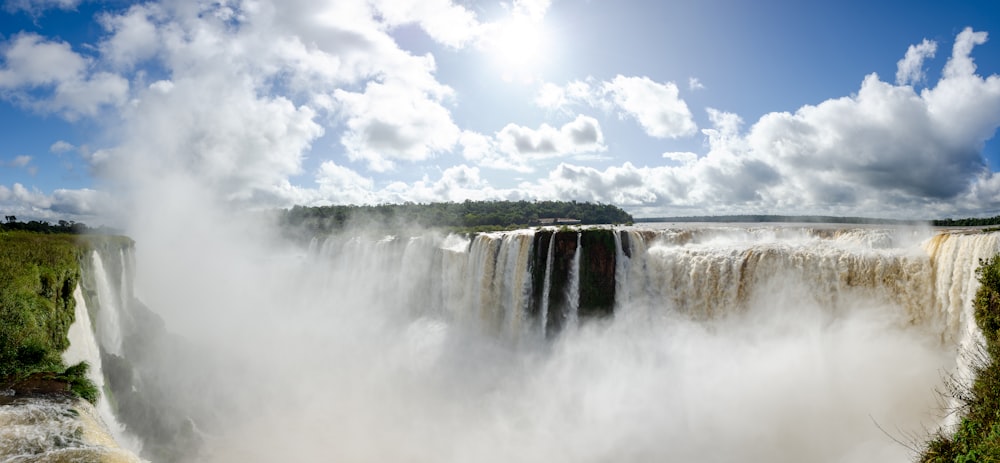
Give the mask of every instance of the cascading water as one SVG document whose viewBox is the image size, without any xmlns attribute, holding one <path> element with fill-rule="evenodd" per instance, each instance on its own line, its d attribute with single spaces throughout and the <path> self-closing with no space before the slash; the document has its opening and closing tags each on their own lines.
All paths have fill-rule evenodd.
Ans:
<svg viewBox="0 0 1000 463">
<path fill-rule="evenodd" d="M 116 442 L 126 449 L 136 452 L 141 451 L 141 442 L 134 436 L 128 433 L 115 415 L 107 395 L 108 390 L 106 384 L 101 357 L 101 352 L 92 326 L 86 301 L 79 286 L 74 291 L 74 299 L 76 303 L 74 323 L 69 327 L 68 336 L 71 346 L 62 354 L 63 362 L 70 366 L 85 360 L 90 366 L 87 376 L 99 390 L 100 394 L 96 406 L 98 415 Z"/>
<path fill-rule="evenodd" d="M 135 455 L 141 450 L 141 442 L 126 430 L 115 415 L 108 395 L 109 391 L 103 368 L 101 348 L 97 339 L 87 301 L 78 285 L 73 291 L 74 307 L 74 321 L 67 333 L 70 344 L 61 356 L 66 366 L 86 362 L 89 366 L 87 377 L 97 387 L 99 395 L 95 407 L 81 399 L 55 398 L 28 398 L 0 407 L 0 459 L 4 462 L 91 462 L 114 463 L 120 462 L 137 463 L 142 461 Z M 108 283 L 109 278 L 97 250 L 91 256 L 90 275 L 97 285 L 98 305 L 105 301 L 115 305 L 115 294 Z M 102 312 L 107 330 L 114 334 L 106 345 L 120 348 L 120 328 L 117 306 L 112 311 L 102 306 L 97 311 L 97 317 L 100 321 Z M 127 272 L 125 252 L 121 251 L 121 272 Z M 119 275 L 125 292 L 129 288 L 126 275 Z M 123 292 L 122 300 L 127 300 Z"/>
<path fill-rule="evenodd" d="M 91 255 L 97 294 L 100 304 L 97 314 L 97 322 L 96 331 L 101 348 L 106 352 L 118 356 L 122 356 L 122 333 L 119 295 L 112 289 L 111 282 L 102 257 L 99 252 L 93 251 Z"/>
<path fill-rule="evenodd" d="M 580 266 L 583 253 L 581 242 L 582 235 L 577 232 L 576 239 L 576 245 L 573 257 L 570 266 L 570 271 L 568 277 L 568 285 L 566 291 L 566 314 L 567 326 L 571 328 L 576 328 L 579 322 L 580 296 Z"/>
<path fill-rule="evenodd" d="M 911 451 L 896 442 L 946 423 L 934 390 L 941 387 L 942 373 L 965 369 L 957 352 L 976 344 L 970 309 L 978 260 L 1000 250 L 996 234 L 931 234 L 927 230 L 776 227 L 694 227 L 670 229 L 632 228 L 595 231 L 541 229 L 475 235 L 333 236 L 311 242 L 306 258 L 288 259 L 241 250 L 228 255 L 241 293 L 188 291 L 172 287 L 165 294 L 184 293 L 182 306 L 211 331 L 200 343 L 233 356 L 225 362 L 195 369 L 200 357 L 171 362 L 160 379 L 180 390 L 200 370 L 225 378 L 227 387 L 204 381 L 191 397 L 224 395 L 228 409 L 214 408 L 207 399 L 200 420 L 217 423 L 203 461 L 526 461 L 757 461 L 777 462 L 910 461 Z M 152 307 L 171 307 L 167 300 L 153 300 Z"/>
<path fill-rule="evenodd" d="M 549 303 L 551 292 L 551 285 L 552 271 L 554 259 L 555 247 L 555 233 L 552 233 L 548 241 L 545 264 L 545 270 L 543 278 L 543 287 L 540 315 L 541 334 L 546 333 L 547 324 L 549 313 Z"/>
</svg>

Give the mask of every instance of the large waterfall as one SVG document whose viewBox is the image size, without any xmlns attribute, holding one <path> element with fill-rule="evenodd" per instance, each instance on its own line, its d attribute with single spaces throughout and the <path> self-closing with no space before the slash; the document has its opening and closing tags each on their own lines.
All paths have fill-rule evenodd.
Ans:
<svg viewBox="0 0 1000 463">
<path fill-rule="evenodd" d="M 604 461 L 797 462 L 910 461 L 929 432 L 954 424 L 953 403 L 941 395 L 944 377 L 969 378 L 967 355 L 982 341 L 971 312 L 978 262 L 1000 251 L 1000 234 L 911 228 L 693 225 L 682 227 L 561 228 L 461 235 L 426 232 L 399 234 L 348 233 L 313 239 L 308 247 L 223 241 L 185 248 L 127 250 L 105 249 L 88 257 L 79 307 L 88 306 L 93 326 L 74 326 L 72 351 L 104 370 L 105 390 L 113 390 L 114 415 L 99 402 L 98 413 L 118 437 L 153 461 L 263 462 L 284 461 L 362 461 L 593 462 Z M 165 319 L 161 321 L 134 299 L 133 288 L 141 288 L 144 300 Z"/>
<path fill-rule="evenodd" d="M 132 253 L 130 248 L 118 248 L 96 249 L 88 252 L 83 266 L 83 283 L 74 289 L 73 298 L 75 302 L 74 321 L 67 334 L 71 346 L 61 355 L 65 365 L 74 365 L 82 361 L 89 365 L 87 376 L 99 390 L 99 398 L 94 406 L 82 400 L 31 398 L 0 408 L 0 460 L 8 462 L 141 462 L 136 454 L 141 448 L 141 441 L 126 429 L 116 416 L 111 399 L 111 390 L 104 370 L 102 357 L 122 355 L 123 318 L 127 316 L 122 310 L 131 296 L 129 287 L 113 288 L 112 278 L 121 279 L 128 272 L 124 264 L 125 255 Z M 123 258 L 122 266 L 111 273 L 103 263 L 102 254 Z M 96 327 L 92 322 L 92 318 L 97 320 Z"/>
<path fill-rule="evenodd" d="M 293 354 L 325 363 L 332 372 L 309 372 L 325 384 L 317 399 L 281 398 L 281 406 L 229 436 L 218 460 L 259 459 L 232 450 L 255 436 L 274 431 L 272 423 L 292 419 L 294 432 L 279 432 L 280 448 L 313 456 L 308 439 L 333 439 L 319 454 L 353 460 L 402 458 L 417 461 L 832 461 L 911 460 L 915 449 L 929 432 L 953 422 L 949 402 L 939 394 L 945 375 L 968 376 L 962 352 L 974 349 L 979 338 L 970 313 L 978 260 L 1000 251 L 996 234 L 937 233 L 929 229 L 762 226 L 758 227 L 615 228 L 583 230 L 529 230 L 461 236 L 334 236 L 313 240 L 297 286 L 303 309 L 288 304 L 281 313 L 308 313 L 310 350 Z M 307 411 L 312 407 L 332 413 L 329 419 Z"/>
<path fill-rule="evenodd" d="M 313 240 L 308 272 L 327 279 L 316 283 L 331 291 L 346 288 L 378 307 L 392 297 L 391 306 L 442 312 L 460 320 L 475 315 L 485 328 L 513 335 L 529 332 L 550 334 L 577 317 L 582 305 L 588 314 L 617 317 L 684 317 L 703 321 L 738 314 L 791 292 L 799 305 L 816 304 L 831 316 L 852 309 L 860 302 L 892 313 L 907 323 L 936 333 L 943 341 L 971 348 L 976 338 L 969 305 L 976 288 L 975 271 L 979 261 L 999 251 L 997 234 L 931 233 L 924 229 L 859 229 L 772 227 L 754 228 L 594 229 L 579 231 L 528 230 L 480 234 L 472 238 L 429 234 L 415 237 L 380 236 L 367 238 L 335 236 Z M 589 262 L 589 270 L 581 271 L 581 260 Z"/>
</svg>

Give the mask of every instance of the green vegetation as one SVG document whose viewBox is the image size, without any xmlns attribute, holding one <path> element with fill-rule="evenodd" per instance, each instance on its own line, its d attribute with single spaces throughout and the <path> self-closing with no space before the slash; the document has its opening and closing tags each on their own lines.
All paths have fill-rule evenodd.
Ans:
<svg viewBox="0 0 1000 463">
<path fill-rule="evenodd" d="M 368 206 L 333 206 L 311 207 L 296 206 L 282 213 L 280 220 L 283 225 L 300 229 L 308 235 L 327 233 L 341 229 L 351 224 L 372 225 L 391 227 L 396 225 L 459 229 L 463 231 L 489 231 L 540 225 L 542 219 L 565 218 L 579 220 L 581 224 L 621 224 L 634 222 L 632 216 L 619 208 L 612 205 L 558 201 L 467 201 L 460 203 L 437 203 L 421 204 L 411 203 Z"/>
<path fill-rule="evenodd" d="M 89 227 L 85 224 L 72 221 L 59 220 L 55 225 L 47 222 L 34 220 L 26 222 L 22 222 L 18 221 L 16 216 L 9 215 L 4 217 L 4 221 L 0 223 L 0 232 L 9 231 L 25 231 L 38 233 L 55 234 L 118 234 L 118 231 L 103 226 L 96 228 Z"/>
<path fill-rule="evenodd" d="M 975 379 L 970 386 L 963 385 L 958 378 L 950 382 L 949 393 L 961 403 L 960 409 L 955 411 L 963 413 L 962 420 L 952 436 L 940 434 L 928 443 L 919 460 L 923 463 L 937 463 L 1000 462 L 1000 365 L 996 361 L 1000 356 L 1000 256 L 995 256 L 982 263 L 977 271 L 981 285 L 974 300 L 976 322 L 983 334 L 986 342 L 984 351 L 976 353 L 974 365 Z"/>
<path fill-rule="evenodd" d="M 983 218 L 975 218 L 953 219 L 949 218 L 945 219 L 932 221 L 932 225 L 944 227 L 958 227 L 981 226 L 989 226 L 1000 225 L 1000 216 L 993 216 L 995 217 Z"/>
<path fill-rule="evenodd" d="M 0 235 L 0 383 L 10 387 L 34 374 L 52 374 L 51 379 L 67 381 L 74 392 L 89 400 L 96 399 L 96 388 L 85 379 L 87 365 L 77 365 L 67 369 L 61 359 L 61 354 L 69 345 L 68 330 L 74 319 L 75 302 L 73 292 L 80 278 L 79 260 L 89 245 L 68 234 L 47 234 L 18 231 L 2 231 Z"/>
<path fill-rule="evenodd" d="M 653 222 L 678 222 L 682 223 L 691 222 L 726 223 L 814 223 L 837 224 L 860 224 L 883 225 L 925 225 L 927 221 L 911 220 L 904 220 L 856 217 L 820 216 L 752 215 L 748 214 L 742 215 L 700 216 L 672 217 L 653 217 L 636 219 L 636 222 L 648 223 Z"/>
</svg>

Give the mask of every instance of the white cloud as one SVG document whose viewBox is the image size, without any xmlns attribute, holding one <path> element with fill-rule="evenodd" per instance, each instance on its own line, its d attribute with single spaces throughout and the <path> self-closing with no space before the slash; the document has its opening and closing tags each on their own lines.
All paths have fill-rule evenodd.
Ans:
<svg viewBox="0 0 1000 463">
<path fill-rule="evenodd" d="M 564 110 L 573 105 L 586 105 L 607 111 L 618 109 L 620 117 L 635 119 L 648 135 L 657 138 L 669 138 L 674 139 L 694 135 L 697 131 L 697 126 L 685 101 L 679 97 L 679 90 L 673 82 L 658 83 L 647 77 L 629 77 L 618 75 L 612 80 L 598 83 L 591 79 L 571 82 L 564 87 L 549 83 L 542 84 L 534 102 L 543 108 Z"/>
<path fill-rule="evenodd" d="M 363 177 L 349 168 L 338 165 L 332 161 L 326 161 L 321 166 L 316 175 L 316 182 L 318 186 L 318 197 L 335 204 L 371 204 L 377 202 L 373 189 L 375 183 L 369 178 Z"/>
<path fill-rule="evenodd" d="M 937 42 L 924 39 L 920 45 L 910 45 L 904 57 L 897 64 L 897 68 L 896 81 L 898 85 L 918 84 L 924 81 L 925 77 L 925 73 L 923 69 L 923 63 L 925 59 L 934 57 L 937 49 Z"/>
<path fill-rule="evenodd" d="M 987 40 L 988 34 L 982 31 L 976 32 L 969 28 L 967 28 L 957 35 L 953 48 L 953 52 L 946 65 L 943 72 L 945 78 L 951 78 L 971 75 L 975 73 L 976 67 L 970 55 L 974 46 L 984 44 Z"/>
<path fill-rule="evenodd" d="M 32 157 L 28 155 L 20 155 L 5 163 L 9 167 L 21 168 L 25 167 L 32 161 Z"/>
<path fill-rule="evenodd" d="M 10 12 L 24 11 L 34 15 L 38 15 L 49 9 L 74 10 L 81 2 L 81 0 L 6 0 L 3 7 Z"/>
<path fill-rule="evenodd" d="M 160 37 L 156 18 L 163 15 L 158 6 L 154 4 L 132 5 L 125 13 L 119 15 L 105 14 L 99 16 L 98 20 L 110 35 L 99 47 L 102 53 L 102 57 L 118 69 L 130 69 L 144 60 L 152 58 L 160 48 Z"/>
<path fill-rule="evenodd" d="M 482 26 L 477 19 L 475 14 L 462 6 L 454 4 L 451 0 L 373 0 L 373 4 L 385 21 L 391 26 L 409 23 L 416 23 L 436 41 L 445 45 L 456 48 L 460 48 L 477 39 L 482 32 Z"/>
<path fill-rule="evenodd" d="M 523 15 L 533 20 L 537 21 L 542 19 L 551 5 L 551 0 L 513 0 L 513 10 L 515 15 Z"/>
<path fill-rule="evenodd" d="M 705 89 L 704 85 L 698 78 L 694 77 L 689 77 L 688 86 L 689 90 L 693 91 L 698 90 Z"/>
<path fill-rule="evenodd" d="M 671 160 L 677 162 L 681 164 L 687 164 L 696 161 L 698 158 L 698 154 L 691 152 L 666 152 L 662 154 L 663 158 Z"/>
<path fill-rule="evenodd" d="M 602 84 L 596 84 L 591 78 L 583 81 L 579 80 L 573 81 L 564 86 L 560 86 L 550 83 L 543 83 L 536 95 L 535 104 L 545 109 L 567 111 L 569 106 L 576 105 L 586 105 L 608 111 L 612 108 L 613 103 L 605 99 L 598 87 Z"/>
<path fill-rule="evenodd" d="M 486 135 L 459 127 L 450 111 L 463 97 L 439 80 L 433 55 L 415 55 L 401 48 L 392 34 L 405 25 L 419 25 L 434 41 L 452 47 L 479 46 L 491 23 L 480 23 L 469 3 L 441 0 L 425 2 L 393 0 L 325 2 L 264 0 L 256 2 L 174 2 L 138 5 L 99 17 L 107 36 L 89 49 L 29 33 L 11 36 L 0 51 L 0 95 L 25 107 L 70 118 L 95 115 L 107 107 L 119 111 L 105 122 L 112 142 L 84 158 L 116 185 L 141 189 L 144 182 L 164 180 L 164 187 L 141 201 L 159 202 L 188 182 L 169 183 L 180 176 L 221 200 L 282 207 L 294 201 L 309 204 L 519 198 L 596 200 L 621 204 L 638 211 L 742 212 L 878 211 L 931 211 L 944 207 L 1000 206 L 1000 177 L 989 173 L 981 152 L 1000 124 L 1000 77 L 978 77 L 971 53 L 988 35 L 968 29 L 959 34 L 940 80 L 918 91 L 909 85 L 925 82 L 924 66 L 937 48 L 929 40 L 912 46 L 898 64 L 895 84 L 867 75 L 856 94 L 745 122 L 738 115 L 708 108 L 709 126 L 699 129 L 676 83 L 619 75 L 607 81 L 590 78 L 540 86 L 534 103 L 550 111 L 550 122 L 529 126 L 514 122 Z M 648 167 L 634 161 L 600 169 L 587 165 L 588 156 L 608 151 L 600 120 L 580 114 L 579 105 L 634 121 L 652 138 L 704 137 L 705 152 L 666 152 Z M 95 210 L 86 193 L 45 194 L 17 185 L 0 190 L 5 201 L 22 200 L 37 211 Z M 444 165 L 418 167 L 440 171 L 407 184 L 376 173 L 431 160 Z M 540 173 L 542 177 L 524 176 L 517 188 L 496 189 L 480 168 Z M 544 0 L 509 2 L 507 14 L 540 21 L 551 5 Z M 56 154 L 77 149 L 61 140 L 49 148 Z M 317 171 L 302 172 L 305 158 L 314 158 Z M 316 179 L 309 189 L 292 183 L 296 178 Z M 692 92 L 704 87 L 693 76 L 685 83 Z M 448 166 L 460 154 L 468 165 Z"/>
<path fill-rule="evenodd" d="M 627 77 L 619 75 L 604 84 L 604 88 L 624 115 L 636 119 L 648 135 L 658 138 L 677 138 L 694 134 L 697 128 L 692 115 L 685 102 L 681 99 L 676 85 L 671 82 L 657 83 L 646 77 Z"/>
<path fill-rule="evenodd" d="M 68 43 L 48 40 L 36 34 L 24 33 L 16 36 L 2 48 L 3 65 L 0 69 L 0 95 L 24 106 L 46 113 L 58 113 L 67 119 L 74 120 L 82 116 L 95 116 L 102 107 L 107 105 L 118 106 L 126 100 L 129 87 L 128 82 L 120 76 L 105 72 L 93 72 L 92 60 L 75 53 Z"/>
<path fill-rule="evenodd" d="M 1000 76 L 979 77 L 970 54 L 974 45 L 985 43 L 987 35 L 967 29 L 959 34 L 942 78 L 936 84 L 917 93 L 911 86 L 886 83 L 873 74 L 865 78 L 857 94 L 803 107 L 792 113 L 765 114 L 744 133 L 743 122 L 737 115 L 709 108 L 708 115 L 713 127 L 702 130 L 709 152 L 697 158 L 691 153 L 664 153 L 664 157 L 680 163 L 671 167 L 637 167 L 629 163 L 603 170 L 565 163 L 554 169 L 544 181 L 524 183 L 520 188 L 536 196 L 614 202 L 642 214 L 691 215 L 746 212 L 850 214 L 931 218 L 956 209 L 973 211 L 1000 208 L 1000 175 L 989 172 L 982 155 L 983 144 L 1000 128 Z"/>
<path fill-rule="evenodd" d="M 345 113 L 349 114 L 347 122 L 348 129 L 341 139 L 351 160 L 365 160 L 371 170 L 382 171 L 392 169 L 397 161 L 422 161 L 442 152 L 450 151 L 457 141 L 460 131 L 451 119 L 450 114 L 435 97 L 418 88 L 408 87 L 394 83 L 384 83 L 370 82 L 363 93 L 335 90 L 334 95 Z"/>
<path fill-rule="evenodd" d="M 73 51 L 69 43 L 50 41 L 41 36 L 31 33 L 23 33 L 14 36 L 9 42 L 3 45 L 2 50 L 4 66 L 0 70 L 0 88 L 11 89 L 24 86 L 54 85 L 61 82 L 73 80 L 85 72 L 88 65 L 87 60 Z"/>
<path fill-rule="evenodd" d="M 425 176 L 422 180 L 409 184 L 398 182 L 391 184 L 381 191 L 379 195 L 393 202 L 411 201 L 416 202 L 459 202 L 468 199 L 475 200 L 498 199 L 513 199 L 519 194 L 514 191 L 493 189 L 480 175 L 479 168 L 464 165 L 457 165 L 445 169 L 438 180 L 432 180 Z"/>
<path fill-rule="evenodd" d="M 106 193 L 91 189 L 81 189 L 77 190 L 59 189 L 48 195 L 34 188 L 30 189 L 19 183 L 15 183 L 10 187 L 0 184 L 0 209 L 5 210 L 4 215 L 14 215 L 21 221 L 34 220 L 54 221 L 58 220 L 89 221 L 114 207 L 115 200 Z"/>
<path fill-rule="evenodd" d="M 337 127 L 344 152 L 323 150 L 323 156 L 343 156 L 364 163 L 374 171 L 390 169 L 398 163 L 425 160 L 452 149 L 460 134 L 444 104 L 454 91 L 436 81 L 433 56 L 415 56 L 401 49 L 388 32 L 397 24 L 415 22 L 432 29 L 437 13 L 462 11 L 446 2 L 433 3 L 408 2 L 409 9 L 395 10 L 391 0 L 378 4 L 399 14 L 389 18 L 366 2 L 321 3 L 292 0 L 279 4 L 270 2 L 191 4 L 183 3 L 145 4 L 99 18 L 109 34 L 98 47 L 105 62 L 115 69 L 129 69 L 152 59 L 168 78 L 139 86 L 123 115 L 127 137 L 119 146 L 98 151 L 90 159 L 99 171 L 138 187 L 145 177 L 187 176 L 205 184 L 222 199 L 285 206 L 291 201 L 316 201 L 316 194 L 332 194 L 337 172 L 345 173 L 342 160 L 330 161 L 316 175 L 321 188 L 313 190 L 292 186 L 289 179 L 301 173 L 302 161 L 328 127 Z"/>
<path fill-rule="evenodd" d="M 49 150 L 53 153 L 59 154 L 72 151 L 77 148 L 72 144 L 63 140 L 58 140 L 50 146 Z"/>
<path fill-rule="evenodd" d="M 486 167 L 527 172 L 534 171 L 533 164 L 541 160 L 569 156 L 577 154 L 600 152 L 605 151 L 604 138 L 599 122 L 593 117 L 578 115 L 574 120 L 557 128 L 544 124 L 535 129 L 512 124 L 507 125 L 491 137 L 467 131 L 462 134 L 460 140 L 465 158 Z"/>
<path fill-rule="evenodd" d="M 249 83 L 235 76 L 202 74 L 197 79 L 185 78 L 173 81 L 173 87 L 167 95 L 152 88 L 143 94 L 136 107 L 125 113 L 132 138 L 122 146 L 94 160 L 104 172 L 139 182 L 148 180 L 147 176 L 158 176 L 168 173 L 178 173 L 199 179 L 212 187 L 223 198 L 230 200 L 245 200 L 253 197 L 256 191 L 266 191 L 292 175 L 300 173 L 303 154 L 315 139 L 323 134 L 323 128 L 314 121 L 315 114 L 309 107 L 297 106 L 284 97 L 257 97 Z"/>
</svg>

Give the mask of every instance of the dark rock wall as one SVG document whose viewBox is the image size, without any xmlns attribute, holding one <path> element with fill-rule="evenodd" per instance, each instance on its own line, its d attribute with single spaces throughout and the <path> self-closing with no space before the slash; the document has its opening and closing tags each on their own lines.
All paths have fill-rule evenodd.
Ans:
<svg viewBox="0 0 1000 463">
<path fill-rule="evenodd" d="M 616 252 L 613 230 L 597 229 L 588 229 L 581 232 L 580 293 L 579 318 L 584 319 L 590 317 L 606 317 L 613 314 L 615 295 L 615 286 Z"/>
</svg>

